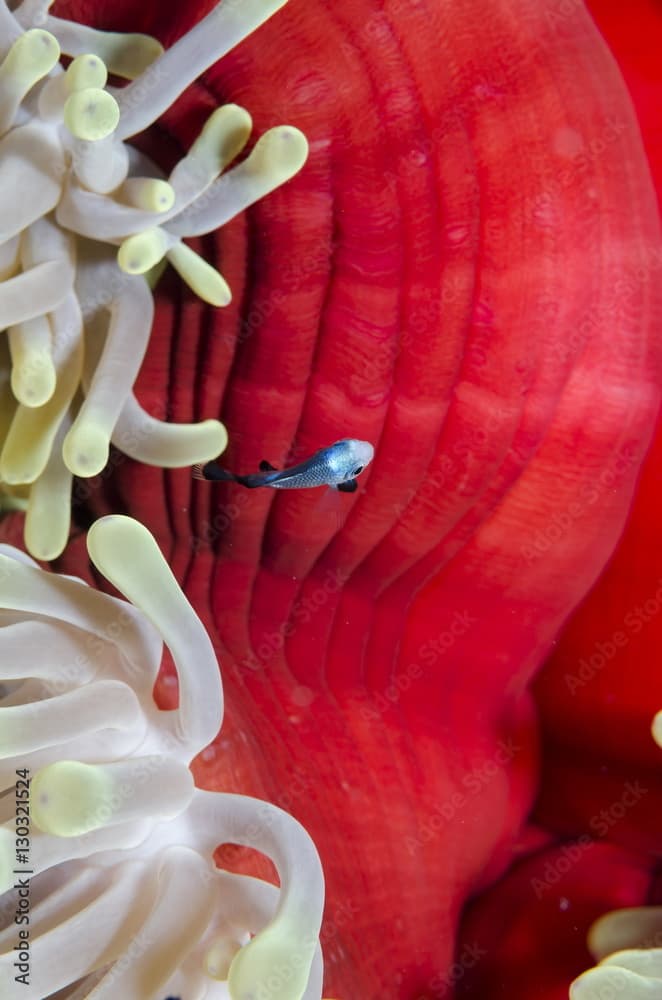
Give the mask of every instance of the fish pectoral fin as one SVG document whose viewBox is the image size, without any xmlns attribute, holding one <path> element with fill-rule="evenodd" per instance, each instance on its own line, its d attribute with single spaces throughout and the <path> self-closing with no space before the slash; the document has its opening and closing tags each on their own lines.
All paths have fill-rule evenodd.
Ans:
<svg viewBox="0 0 662 1000">
<path fill-rule="evenodd" d="M 356 479 L 350 479 L 340 483 L 338 483 L 336 487 L 338 491 L 348 493 L 352 493 L 356 491 L 358 486 Z"/>
<path fill-rule="evenodd" d="M 279 471 L 266 460 L 262 460 L 259 464 L 260 471 Z"/>
</svg>

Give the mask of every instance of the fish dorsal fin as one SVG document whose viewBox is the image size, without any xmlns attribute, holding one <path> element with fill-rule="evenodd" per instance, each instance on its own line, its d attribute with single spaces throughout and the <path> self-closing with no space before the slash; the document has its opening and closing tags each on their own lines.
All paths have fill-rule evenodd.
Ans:
<svg viewBox="0 0 662 1000">
<path fill-rule="evenodd" d="M 337 490 L 343 492 L 348 493 L 352 493 L 356 491 L 358 485 L 356 479 L 351 479 L 337 484 Z"/>
<path fill-rule="evenodd" d="M 279 471 L 275 467 L 265 460 L 261 460 L 259 464 L 259 469 L 264 472 L 271 471 Z"/>
</svg>

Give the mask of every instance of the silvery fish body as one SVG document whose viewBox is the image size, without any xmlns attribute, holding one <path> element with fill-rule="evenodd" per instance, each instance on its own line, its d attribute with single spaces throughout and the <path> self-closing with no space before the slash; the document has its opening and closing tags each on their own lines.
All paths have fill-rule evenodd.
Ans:
<svg viewBox="0 0 662 1000">
<path fill-rule="evenodd" d="M 200 478 L 216 481 L 233 481 L 248 488 L 267 487 L 277 489 L 298 489 L 331 486 L 344 492 L 353 492 L 357 487 L 356 478 L 374 457 L 374 448 L 370 443 L 353 439 L 344 439 L 320 450 L 304 461 L 288 469 L 278 470 L 265 461 L 260 464 L 261 472 L 245 475 L 238 475 L 223 469 L 212 461 L 201 467 L 197 467 L 193 474 Z"/>
</svg>

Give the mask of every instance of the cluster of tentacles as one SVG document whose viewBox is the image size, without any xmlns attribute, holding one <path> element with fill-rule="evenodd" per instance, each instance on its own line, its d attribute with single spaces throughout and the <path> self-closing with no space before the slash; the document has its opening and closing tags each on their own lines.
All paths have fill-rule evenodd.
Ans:
<svg viewBox="0 0 662 1000">
<path fill-rule="evenodd" d="M 662 987 L 662 906 L 624 908 L 605 914 L 591 928 L 588 941 L 589 949 L 599 964 L 583 974 L 571 985 L 570 1000 L 603 1000 L 607 997 L 627 996 L 629 1000 L 646 1000 L 659 994 Z M 662 712 L 658 712 L 653 722 L 652 732 L 656 743 L 662 748 Z"/>
<path fill-rule="evenodd" d="M 290 177 L 302 166 L 308 150 L 301 132 L 285 125 L 267 131 L 242 163 L 224 172 L 245 146 L 252 126 L 249 114 L 233 104 L 217 109 L 188 153 L 166 178 L 152 161 L 125 142 L 155 121 L 191 82 L 281 6 L 285 0 L 259 0 L 219 5 L 165 53 L 149 35 L 103 33 L 47 14 L 52 0 L 23 0 L 13 11 L 0 0 L 0 327 L 9 333 L 0 364 L 0 481 L 10 504 L 26 504 L 25 543 L 34 556 L 46 560 L 61 554 L 69 533 L 71 476 L 93 477 L 107 465 L 111 441 L 133 459 L 172 468 L 216 457 L 226 446 L 226 432 L 217 420 L 178 426 L 156 420 L 142 409 L 132 391 L 150 337 L 154 308 L 150 287 L 164 262 L 170 262 L 192 289 L 206 301 L 219 307 L 230 302 L 230 291 L 223 277 L 182 240 L 211 232 Z M 108 73 L 131 80 L 123 87 L 107 86 Z M 61 53 L 72 58 L 66 70 L 60 63 Z"/>
<path fill-rule="evenodd" d="M 599 964 L 576 979 L 570 990 L 570 1000 L 603 1000 L 607 997 L 625 996 L 630 1000 L 646 1000 L 659 995 L 662 979 L 662 907 L 638 907 L 610 912 L 598 920 L 591 930 L 589 938 L 589 947 Z"/>
<path fill-rule="evenodd" d="M 0 557 L 0 614 L 2 809 L 0 832 L 0 995 L 38 1000 L 64 989 L 57 996 L 141 998 L 169 993 L 193 998 L 216 997 L 320 1000 L 322 968 L 318 939 L 323 905 L 323 880 L 316 850 L 302 827 L 280 809 L 251 797 L 196 790 L 188 764 L 216 735 L 222 720 L 222 688 L 212 643 L 148 531 L 132 518 L 112 516 L 98 520 L 88 535 L 88 550 L 95 565 L 132 603 L 97 592 L 78 579 L 47 573 L 16 549 L 3 545 Z M 217 869 L 212 858 L 218 843 L 247 845 L 271 857 L 279 873 L 280 889 L 262 880 Z M 165 639 L 175 663 L 179 684 L 179 707 L 167 712 L 158 711 L 151 695 Z M 19 920 L 25 888 L 30 894 L 30 976 L 20 981 Z M 30 823 L 22 816 L 20 787 L 30 781 Z"/>
</svg>

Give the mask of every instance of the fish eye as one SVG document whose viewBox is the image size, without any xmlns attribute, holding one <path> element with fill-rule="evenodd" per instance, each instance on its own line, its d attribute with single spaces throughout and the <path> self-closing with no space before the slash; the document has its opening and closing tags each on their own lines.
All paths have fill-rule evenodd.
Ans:
<svg viewBox="0 0 662 1000">
<path fill-rule="evenodd" d="M 357 476 L 362 472 L 364 467 L 363 466 L 359 466 L 353 470 L 353 476 Z"/>
</svg>

